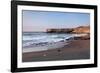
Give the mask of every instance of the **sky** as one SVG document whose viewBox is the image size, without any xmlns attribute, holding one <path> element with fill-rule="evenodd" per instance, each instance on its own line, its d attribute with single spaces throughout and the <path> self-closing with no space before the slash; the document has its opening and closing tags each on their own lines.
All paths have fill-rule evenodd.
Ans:
<svg viewBox="0 0 100 73">
<path fill-rule="evenodd" d="M 22 13 L 23 30 L 23 32 L 44 32 L 48 29 L 53 28 L 72 28 L 82 26 L 86 26 L 90 25 L 90 14 L 88 13 L 83 13 L 69 12 L 61 12 L 47 11 L 41 11 L 27 10 L 23 10 Z"/>
</svg>

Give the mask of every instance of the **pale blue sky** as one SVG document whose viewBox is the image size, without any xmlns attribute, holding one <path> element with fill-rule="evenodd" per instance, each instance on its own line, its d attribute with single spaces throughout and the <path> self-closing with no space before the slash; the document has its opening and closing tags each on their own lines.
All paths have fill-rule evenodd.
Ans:
<svg viewBox="0 0 100 73">
<path fill-rule="evenodd" d="M 27 31 L 31 32 L 46 31 L 46 29 L 51 28 L 71 28 L 81 26 L 86 26 L 90 25 L 90 14 L 88 13 L 82 13 L 68 12 L 53 12 L 39 11 L 35 11 L 31 10 L 33 11 L 23 10 L 23 14 L 22 12 L 23 16 L 23 31 L 25 32 L 29 32 Z"/>
</svg>

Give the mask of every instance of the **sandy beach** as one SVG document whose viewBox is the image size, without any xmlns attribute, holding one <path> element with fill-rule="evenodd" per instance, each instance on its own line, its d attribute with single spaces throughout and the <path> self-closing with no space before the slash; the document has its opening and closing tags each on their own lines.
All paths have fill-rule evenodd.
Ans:
<svg viewBox="0 0 100 73">
<path fill-rule="evenodd" d="M 73 40 L 68 43 L 70 44 L 66 43 L 67 45 L 62 48 L 57 49 L 53 49 L 45 51 L 31 52 L 26 53 L 22 53 L 22 60 L 23 62 L 27 62 L 42 61 L 47 61 L 62 60 L 74 60 L 85 59 L 89 59 L 90 57 L 90 40 L 89 39 L 85 40 L 84 40 L 78 39 L 80 40 Z"/>
</svg>

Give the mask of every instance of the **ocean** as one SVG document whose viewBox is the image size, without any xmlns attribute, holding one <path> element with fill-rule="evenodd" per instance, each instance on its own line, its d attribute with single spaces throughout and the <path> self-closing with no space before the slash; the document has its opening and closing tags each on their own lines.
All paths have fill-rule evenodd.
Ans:
<svg viewBox="0 0 100 73">
<path fill-rule="evenodd" d="M 75 34 L 60 33 L 53 33 L 39 32 L 23 32 L 23 38 L 22 42 L 23 52 L 31 52 L 42 51 L 50 49 L 55 49 L 64 47 L 68 42 L 68 40 L 66 39 L 68 39 L 75 36 Z"/>
</svg>

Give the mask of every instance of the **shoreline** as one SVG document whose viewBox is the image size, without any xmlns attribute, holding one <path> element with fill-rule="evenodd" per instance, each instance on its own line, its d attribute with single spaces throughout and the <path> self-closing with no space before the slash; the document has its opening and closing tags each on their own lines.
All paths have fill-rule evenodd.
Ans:
<svg viewBox="0 0 100 73">
<path fill-rule="evenodd" d="M 70 44 L 66 43 L 66 45 L 62 48 L 60 48 L 48 50 L 35 52 L 22 53 L 22 61 L 25 62 L 42 61 L 48 61 L 63 60 L 68 60 L 83 59 L 89 59 L 90 57 L 90 40 L 88 39 L 84 40 L 86 39 L 81 39 L 83 40 L 79 39 L 77 40 L 72 40 L 68 43 Z"/>
<path fill-rule="evenodd" d="M 29 45 L 31 46 L 24 46 L 23 49 L 23 53 L 34 52 L 42 51 L 46 51 L 50 49 L 56 49 L 64 47 L 64 46 L 69 44 L 70 41 L 75 40 L 87 40 L 91 38 L 89 38 L 90 36 L 86 34 L 82 34 L 78 35 L 76 33 L 73 37 L 71 36 L 68 38 L 66 38 L 62 39 L 62 38 L 58 40 L 55 41 L 57 42 L 53 41 L 52 42 L 50 41 L 51 42 L 48 41 L 35 43 L 33 45 L 33 43 Z"/>
</svg>

